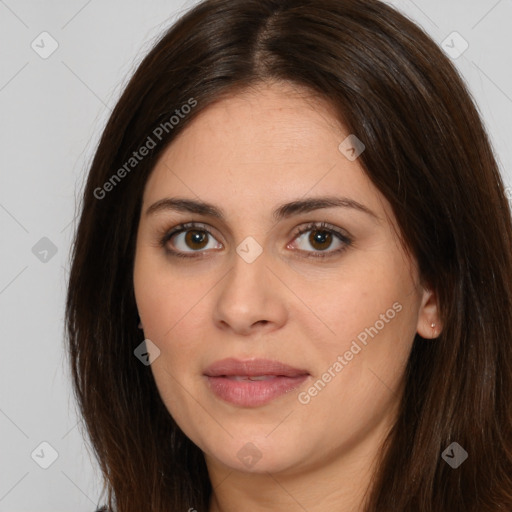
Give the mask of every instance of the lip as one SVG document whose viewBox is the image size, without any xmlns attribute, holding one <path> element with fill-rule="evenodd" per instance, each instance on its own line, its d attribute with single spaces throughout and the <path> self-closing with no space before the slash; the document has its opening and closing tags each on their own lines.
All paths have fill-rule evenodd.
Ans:
<svg viewBox="0 0 512 512">
<path fill-rule="evenodd" d="M 239 360 L 232 357 L 215 362 L 204 371 L 209 389 L 219 398 L 232 404 L 243 407 L 255 407 L 263 405 L 300 386 L 310 375 L 307 370 L 293 367 L 280 362 L 266 359 Z M 260 375 L 268 378 L 264 380 L 249 380 L 250 377 L 259 377 Z"/>
</svg>

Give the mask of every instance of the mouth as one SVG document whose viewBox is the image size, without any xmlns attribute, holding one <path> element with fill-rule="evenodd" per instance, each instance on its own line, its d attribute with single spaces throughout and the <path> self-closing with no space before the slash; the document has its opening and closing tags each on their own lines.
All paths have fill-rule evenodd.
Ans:
<svg viewBox="0 0 512 512">
<path fill-rule="evenodd" d="M 255 407 L 263 405 L 299 387 L 311 375 L 307 370 L 293 367 L 280 362 L 265 359 L 239 360 L 230 358 L 216 362 L 204 371 L 209 389 L 220 399 L 231 404 L 243 407 Z"/>
</svg>

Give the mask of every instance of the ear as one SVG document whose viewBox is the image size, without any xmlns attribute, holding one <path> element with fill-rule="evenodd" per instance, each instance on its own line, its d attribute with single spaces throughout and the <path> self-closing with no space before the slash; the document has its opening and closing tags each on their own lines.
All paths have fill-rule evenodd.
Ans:
<svg viewBox="0 0 512 512">
<path fill-rule="evenodd" d="M 434 291 L 425 289 L 423 295 L 421 304 L 418 315 L 417 332 L 422 338 L 429 339 L 437 338 L 440 334 L 443 327 L 441 323 L 438 303 L 437 296 Z"/>
</svg>

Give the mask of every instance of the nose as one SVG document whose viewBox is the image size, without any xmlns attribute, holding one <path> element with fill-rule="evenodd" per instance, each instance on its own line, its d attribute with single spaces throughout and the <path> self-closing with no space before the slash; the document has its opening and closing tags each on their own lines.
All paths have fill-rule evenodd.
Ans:
<svg viewBox="0 0 512 512">
<path fill-rule="evenodd" d="M 234 265 L 220 284 L 214 310 L 214 323 L 220 329 L 242 335 L 248 335 L 258 332 L 269 332 L 279 328 L 285 324 L 288 314 L 285 302 L 284 287 L 268 267 L 269 262 L 264 253 L 251 263 L 247 263 L 237 253 L 234 257 Z"/>
</svg>

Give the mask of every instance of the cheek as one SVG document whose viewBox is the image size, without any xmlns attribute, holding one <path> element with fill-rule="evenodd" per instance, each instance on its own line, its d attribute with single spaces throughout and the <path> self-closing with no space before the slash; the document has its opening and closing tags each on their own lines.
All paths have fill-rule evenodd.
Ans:
<svg viewBox="0 0 512 512">
<path fill-rule="evenodd" d="M 188 389 L 192 389 L 204 363 L 205 345 L 205 328 L 207 324 L 208 306 L 208 297 L 204 295 L 214 286 L 215 281 L 210 282 L 205 275 L 196 277 L 190 274 L 178 273 L 172 270 L 169 265 L 158 263 L 156 258 L 150 253 L 146 259 L 142 250 L 140 259 L 136 259 L 134 269 L 134 287 L 137 305 L 144 328 L 144 336 L 157 345 L 161 355 L 152 363 L 151 368 L 160 394 L 169 410 L 175 412 L 191 398 L 186 394 L 182 394 L 182 389 L 178 381 Z"/>
<path fill-rule="evenodd" d="M 414 335 L 413 321 L 414 311 L 411 306 L 396 301 L 391 303 L 391 309 L 378 307 L 370 312 L 363 310 L 351 317 L 347 314 L 343 323 L 338 324 L 340 334 L 331 342 L 317 347 L 319 359 L 323 361 L 322 369 L 318 372 L 312 385 L 300 397 L 307 419 L 319 428 L 323 425 L 331 425 L 330 431 L 325 433 L 327 446 L 336 447 L 343 439 L 345 446 L 351 446 L 383 422 L 391 422 L 394 416 L 397 401 Z M 384 320 L 378 317 L 382 311 Z"/>
<path fill-rule="evenodd" d="M 204 283 L 190 276 L 186 279 L 175 272 L 160 257 L 156 258 L 149 249 L 141 248 L 136 257 L 134 267 L 134 290 L 137 306 L 144 328 L 145 335 L 149 338 L 153 337 L 157 340 L 163 340 L 169 337 L 177 324 L 182 329 L 185 324 L 188 315 L 204 294 Z"/>
<path fill-rule="evenodd" d="M 325 336 L 315 336 L 314 351 L 321 368 L 316 376 L 318 385 L 302 398 L 306 401 L 310 399 L 309 412 L 321 421 L 334 422 L 338 427 L 334 429 L 336 435 L 352 431 L 365 432 L 388 414 L 403 378 L 405 368 L 415 335 L 419 300 L 407 267 L 401 257 L 381 252 L 370 255 L 363 266 L 362 257 L 358 263 L 337 274 L 316 293 L 310 296 L 312 309 L 318 311 L 329 330 Z M 318 327 L 318 320 L 310 314 L 308 322 L 310 336 L 314 336 L 314 326 Z M 334 403 L 340 406 L 333 409 Z"/>
<path fill-rule="evenodd" d="M 370 340 L 403 339 L 397 333 L 403 330 L 403 324 L 408 325 L 415 320 L 414 315 L 404 313 L 406 304 L 416 297 L 411 292 L 413 285 L 401 259 L 396 259 L 392 253 L 376 252 L 357 256 L 357 261 L 347 261 L 335 272 L 317 276 L 312 280 L 303 280 L 295 289 L 308 305 L 311 310 L 299 320 L 313 337 L 318 349 L 330 358 L 349 349 L 353 340 L 360 340 L 363 345 Z"/>
</svg>

